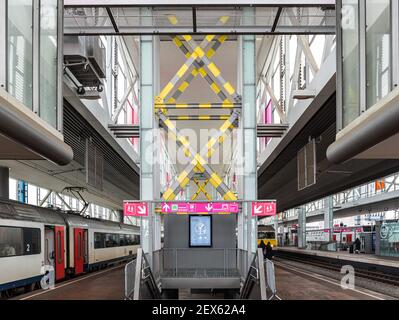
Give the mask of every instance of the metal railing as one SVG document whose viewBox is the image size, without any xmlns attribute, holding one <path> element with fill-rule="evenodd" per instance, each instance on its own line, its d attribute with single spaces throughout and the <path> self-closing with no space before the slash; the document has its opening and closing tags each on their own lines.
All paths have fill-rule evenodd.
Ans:
<svg viewBox="0 0 399 320">
<path fill-rule="evenodd" d="M 136 259 L 128 263 L 125 267 L 125 300 L 132 300 L 135 286 L 135 282 L 136 264 Z"/>
<path fill-rule="evenodd" d="M 277 295 L 277 291 L 275 277 L 274 263 L 269 259 L 264 260 L 263 256 L 263 252 L 261 248 L 259 248 L 252 262 L 240 294 L 240 299 L 270 300 L 274 299 Z"/>
<path fill-rule="evenodd" d="M 137 252 L 137 256 L 135 260 L 125 266 L 125 299 L 130 300 L 157 299 L 161 299 L 161 293 L 159 288 L 158 283 L 154 277 L 150 266 L 146 257 L 141 248 L 139 248 Z"/>
<path fill-rule="evenodd" d="M 162 263 L 161 268 L 162 275 L 168 277 L 240 277 L 243 269 L 244 271 L 244 258 L 242 250 L 236 249 L 228 249 L 224 248 L 220 249 L 208 248 L 174 248 L 172 249 L 164 248 L 161 253 L 160 263 Z"/>
<path fill-rule="evenodd" d="M 271 260 L 267 259 L 266 259 L 264 263 L 265 267 L 266 277 L 267 293 L 270 292 L 270 296 L 266 299 L 270 300 L 274 299 L 277 295 L 277 290 L 275 277 L 275 273 L 274 264 Z"/>
</svg>

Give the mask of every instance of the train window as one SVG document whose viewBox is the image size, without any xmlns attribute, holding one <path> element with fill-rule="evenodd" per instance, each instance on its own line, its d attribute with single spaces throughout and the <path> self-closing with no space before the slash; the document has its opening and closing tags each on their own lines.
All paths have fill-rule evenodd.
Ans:
<svg viewBox="0 0 399 320">
<path fill-rule="evenodd" d="M 94 245 L 95 249 L 105 248 L 118 247 L 128 246 L 135 245 L 139 245 L 140 243 L 140 236 L 138 235 L 124 234 L 112 234 L 98 233 L 94 233 Z"/>
<path fill-rule="evenodd" d="M 6 227 L 0 227 L 0 257 L 18 256 L 23 254 L 23 246 L 22 248 L 23 240 L 23 232 L 22 228 Z"/>
<path fill-rule="evenodd" d="M 58 231 L 57 234 L 57 249 L 58 255 L 57 259 L 58 263 L 62 263 L 63 261 L 63 257 L 62 246 L 61 246 L 62 244 L 61 231 Z"/>
<path fill-rule="evenodd" d="M 134 244 L 134 241 L 132 235 L 125 235 L 126 239 L 126 245 L 127 245 L 129 246 Z"/>
<path fill-rule="evenodd" d="M 78 249 L 78 257 L 81 257 L 81 234 L 79 231 L 78 236 L 78 245 L 77 243 Z"/>
<path fill-rule="evenodd" d="M 119 235 L 119 241 L 118 246 L 125 246 L 125 235 Z"/>
<path fill-rule="evenodd" d="M 112 247 L 117 247 L 119 242 L 118 239 L 119 238 L 117 234 L 106 234 L 106 239 L 105 243 L 107 248 Z"/>
<path fill-rule="evenodd" d="M 40 252 L 40 229 L 23 228 L 24 240 L 24 254 L 26 255 L 30 255 L 39 254 Z"/>
<path fill-rule="evenodd" d="M 94 233 L 94 248 L 96 249 L 105 248 L 105 234 L 101 233 Z"/>
<path fill-rule="evenodd" d="M 5 257 L 27 255 L 32 255 L 41 253 L 40 236 L 40 229 L 11 227 L 8 227 L 0 226 L 0 257 Z"/>
</svg>

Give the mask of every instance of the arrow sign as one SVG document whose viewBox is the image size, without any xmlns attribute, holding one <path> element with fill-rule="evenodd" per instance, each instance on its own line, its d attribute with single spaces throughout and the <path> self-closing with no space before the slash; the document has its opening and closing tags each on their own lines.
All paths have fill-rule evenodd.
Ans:
<svg viewBox="0 0 399 320">
<path fill-rule="evenodd" d="M 259 215 L 263 213 L 263 205 L 255 205 L 254 207 L 254 211 L 253 209 L 255 215 Z"/>
<path fill-rule="evenodd" d="M 219 214 L 221 213 L 226 214 L 235 213 L 239 213 L 240 209 L 239 208 L 239 204 L 235 202 L 174 202 L 164 202 L 161 207 L 162 213 L 169 214 L 167 213 L 176 214 L 187 214 L 202 213 Z"/>
<path fill-rule="evenodd" d="M 144 217 L 147 217 L 149 213 L 148 208 L 148 204 L 143 202 L 125 202 L 124 205 L 124 216 Z"/>
<path fill-rule="evenodd" d="M 252 216 L 274 216 L 277 214 L 276 203 L 275 201 L 268 201 L 264 202 L 253 202 L 252 205 Z"/>
<path fill-rule="evenodd" d="M 162 207 L 162 211 L 166 213 L 172 212 L 171 211 L 170 205 L 169 205 L 166 203 L 164 203 Z"/>
</svg>

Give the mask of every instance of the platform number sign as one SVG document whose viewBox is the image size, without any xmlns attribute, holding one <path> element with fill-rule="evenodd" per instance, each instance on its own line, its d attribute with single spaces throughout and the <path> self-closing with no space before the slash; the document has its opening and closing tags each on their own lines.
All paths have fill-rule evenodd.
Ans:
<svg viewBox="0 0 399 320">
<path fill-rule="evenodd" d="M 144 217 L 147 217 L 149 214 L 148 208 L 148 204 L 144 202 L 125 202 L 124 205 L 124 216 Z"/>
<path fill-rule="evenodd" d="M 253 202 L 252 205 L 252 215 L 255 216 L 274 216 L 277 214 L 277 210 L 276 201 L 267 201 L 265 202 Z"/>
</svg>

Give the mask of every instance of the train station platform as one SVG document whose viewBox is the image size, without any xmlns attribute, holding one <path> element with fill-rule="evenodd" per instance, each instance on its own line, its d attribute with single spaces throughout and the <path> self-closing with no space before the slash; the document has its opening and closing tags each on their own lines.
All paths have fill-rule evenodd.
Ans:
<svg viewBox="0 0 399 320">
<path fill-rule="evenodd" d="M 54 289 L 48 290 L 39 290 L 15 297 L 13 300 L 124 300 L 124 265 L 120 265 L 94 273 L 89 273 L 89 274 L 56 284 Z"/>
<path fill-rule="evenodd" d="M 383 257 L 370 254 L 351 254 L 347 251 L 329 252 L 325 251 L 311 250 L 301 249 L 293 247 L 280 247 L 275 250 L 282 252 L 304 255 L 309 255 L 309 256 L 340 260 L 343 261 L 349 261 L 357 263 L 361 263 L 379 266 L 383 267 L 398 268 L 399 271 L 399 259 L 386 257 Z"/>
</svg>

